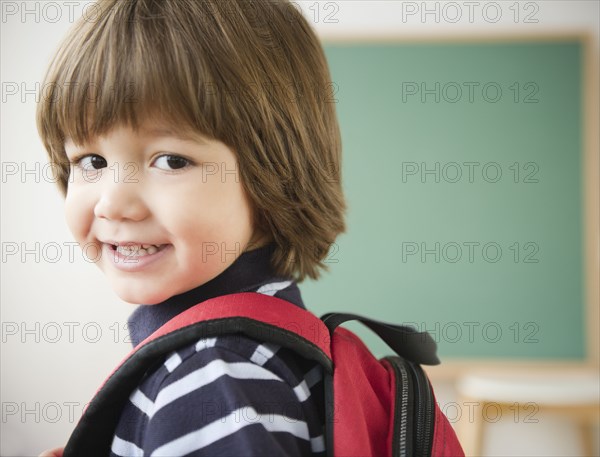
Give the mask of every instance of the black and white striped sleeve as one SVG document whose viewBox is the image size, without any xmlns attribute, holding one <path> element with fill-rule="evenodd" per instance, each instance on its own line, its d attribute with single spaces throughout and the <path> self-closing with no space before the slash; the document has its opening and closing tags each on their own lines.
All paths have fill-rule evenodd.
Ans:
<svg viewBox="0 0 600 457">
<path fill-rule="evenodd" d="M 217 337 L 198 341 L 195 352 L 183 361 L 178 353 L 174 353 L 164 364 L 171 372 L 162 380 L 154 400 L 132 396 L 132 401 L 139 408 L 144 410 L 147 421 L 140 439 L 143 456 L 301 456 L 318 454 L 323 451 L 323 435 L 311 438 L 307 421 L 305 401 L 310 401 L 310 392 L 305 383 L 294 386 L 287 380 L 261 364 L 256 355 L 253 360 L 217 343 Z M 258 345 L 268 354 L 269 344 Z"/>
</svg>

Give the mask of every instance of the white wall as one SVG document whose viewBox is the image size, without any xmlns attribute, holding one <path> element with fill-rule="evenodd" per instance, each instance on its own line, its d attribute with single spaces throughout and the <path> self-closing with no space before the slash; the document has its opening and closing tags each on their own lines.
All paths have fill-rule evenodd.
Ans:
<svg viewBox="0 0 600 457">
<path fill-rule="evenodd" d="M 134 306 L 123 302 L 111 291 L 99 270 L 85 260 L 78 248 L 71 248 L 72 238 L 63 220 L 62 200 L 47 168 L 45 154 L 35 127 L 35 94 L 51 55 L 70 24 L 84 11 L 88 2 L 1 1 L 1 64 L 2 98 L 1 110 L 2 210 L 1 316 L 2 324 L 1 373 L 2 428 L 0 453 L 5 456 L 35 455 L 46 448 L 64 444 L 82 409 L 104 377 L 131 347 L 126 338 L 125 323 Z M 554 33 L 561 31 L 590 33 L 598 56 L 599 26 L 599 1 L 548 1 L 532 2 L 479 1 L 471 6 L 473 15 L 471 20 L 468 2 L 426 2 L 374 1 L 298 2 L 323 39 L 343 37 L 462 35 L 475 36 Z M 547 417 L 536 427 L 523 428 L 509 421 L 493 424 L 487 452 L 491 455 L 575 455 L 578 451 L 574 429 Z M 441 403 L 453 400 L 454 392 L 450 385 L 438 385 L 438 399 Z M 433 13 L 420 17 L 423 8 L 440 11 L 438 17 Z M 534 23 L 524 23 L 526 14 L 533 14 Z M 515 8 L 520 12 L 518 22 L 513 21 Z M 494 18 L 499 10 L 502 15 L 496 23 Z M 459 10 L 463 17 L 455 19 Z"/>
</svg>

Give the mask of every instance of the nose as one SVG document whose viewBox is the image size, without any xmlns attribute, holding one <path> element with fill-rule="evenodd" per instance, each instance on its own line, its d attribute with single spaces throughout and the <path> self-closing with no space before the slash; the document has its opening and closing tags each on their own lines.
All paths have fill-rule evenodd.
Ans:
<svg viewBox="0 0 600 457">
<path fill-rule="evenodd" d="M 146 218 L 149 214 L 149 210 L 142 197 L 141 183 L 129 181 L 122 179 L 119 180 L 109 176 L 102 184 L 102 190 L 94 209 L 94 213 L 96 217 L 110 220 L 123 220 L 140 221 Z"/>
</svg>

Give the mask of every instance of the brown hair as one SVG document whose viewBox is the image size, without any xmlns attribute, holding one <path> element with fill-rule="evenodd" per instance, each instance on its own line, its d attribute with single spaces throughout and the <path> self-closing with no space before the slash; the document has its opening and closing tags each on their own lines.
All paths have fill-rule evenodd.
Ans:
<svg viewBox="0 0 600 457">
<path fill-rule="evenodd" d="M 344 217 L 346 206 L 341 183 L 341 142 L 328 66 L 318 39 L 300 12 L 288 1 L 200 0 L 98 0 L 73 27 L 59 48 L 47 72 L 37 113 L 38 130 L 47 151 L 63 196 L 67 193 L 70 168 L 64 147 L 66 137 L 80 145 L 122 123 L 136 130 L 143 121 L 155 115 L 179 131 L 197 132 L 225 143 L 237 154 L 242 182 L 254 206 L 256 225 L 277 244 L 271 260 L 275 273 L 301 282 L 307 276 L 317 280 L 320 275 L 318 268 L 329 269 L 323 261 L 336 237 L 346 231 Z"/>
</svg>

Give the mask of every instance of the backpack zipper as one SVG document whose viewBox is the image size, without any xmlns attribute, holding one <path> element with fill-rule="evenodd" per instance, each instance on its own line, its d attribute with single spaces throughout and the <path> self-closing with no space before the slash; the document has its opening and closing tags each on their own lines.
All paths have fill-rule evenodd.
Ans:
<svg viewBox="0 0 600 457">
<path fill-rule="evenodd" d="M 408 388 L 408 376 L 405 368 L 403 364 L 399 363 L 401 379 L 401 394 L 400 401 L 401 399 L 400 425 L 399 448 L 401 457 L 408 457 L 407 433 L 408 421 L 408 399 L 409 395 Z"/>
<path fill-rule="evenodd" d="M 415 456 L 419 456 L 430 457 L 433 438 L 433 419 L 435 414 L 430 384 L 425 374 L 420 366 L 416 365 L 412 362 L 408 361 L 407 363 L 410 367 L 413 375 L 415 396 L 414 403 L 416 415 L 415 434 L 416 439 L 414 444 Z"/>
<path fill-rule="evenodd" d="M 394 426 L 393 430 L 392 453 L 392 457 L 412 457 L 413 439 L 411 424 L 409 422 L 411 406 L 411 396 L 410 398 L 411 385 L 408 373 L 406 369 L 404 360 L 395 356 L 388 356 L 383 359 L 389 363 L 395 374 L 395 404 L 393 422 Z"/>
<path fill-rule="evenodd" d="M 396 376 L 396 401 L 398 405 L 395 409 L 394 416 L 395 427 L 392 453 L 393 457 L 430 457 L 432 448 L 433 436 L 433 421 L 435 412 L 431 387 L 425 374 L 419 365 L 396 356 L 384 357 L 393 367 Z"/>
</svg>

